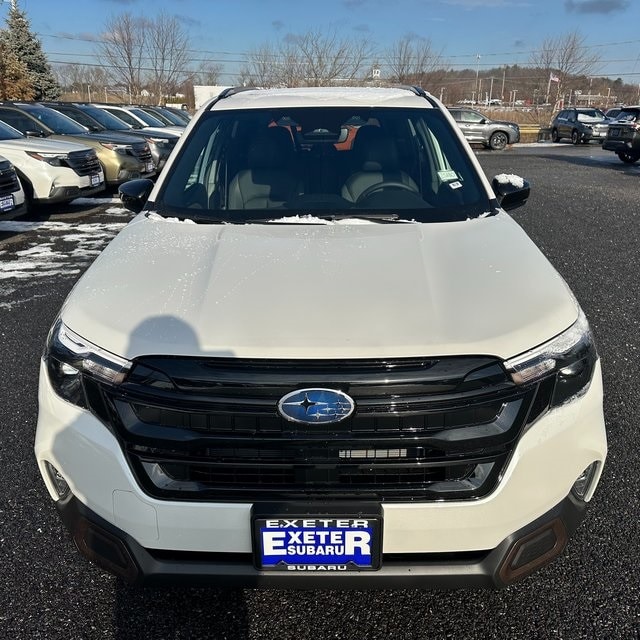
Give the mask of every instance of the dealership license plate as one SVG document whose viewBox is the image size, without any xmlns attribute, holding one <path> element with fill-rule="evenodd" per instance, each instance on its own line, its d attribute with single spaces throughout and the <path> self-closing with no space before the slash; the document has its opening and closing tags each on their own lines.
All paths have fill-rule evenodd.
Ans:
<svg viewBox="0 0 640 640">
<path fill-rule="evenodd" d="M 262 518 L 254 520 L 254 538 L 256 563 L 259 569 L 264 570 L 301 572 L 368 571 L 380 569 L 380 519 L 371 517 L 354 518 L 336 517 L 338 518 L 306 516 L 302 518 Z"/>
<path fill-rule="evenodd" d="M 99 186 L 101 183 L 100 176 L 97 174 L 90 176 L 91 184 L 91 186 Z"/>
<path fill-rule="evenodd" d="M 10 194 L 5 196 L 0 196 L 0 211 L 4 212 L 11 210 L 15 207 L 15 201 L 13 195 Z"/>
<path fill-rule="evenodd" d="M 620 134 L 620 129 L 616 128 L 612 128 L 611 131 L 611 135 L 614 136 L 619 136 Z"/>
</svg>

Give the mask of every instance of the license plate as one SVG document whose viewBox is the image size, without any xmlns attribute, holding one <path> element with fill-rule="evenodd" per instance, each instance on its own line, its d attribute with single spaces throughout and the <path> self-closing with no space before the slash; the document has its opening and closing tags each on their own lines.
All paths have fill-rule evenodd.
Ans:
<svg viewBox="0 0 640 640">
<path fill-rule="evenodd" d="M 620 134 L 620 129 L 616 128 L 612 128 L 611 131 L 611 136 L 619 136 Z"/>
<path fill-rule="evenodd" d="M 317 572 L 373 571 L 380 568 L 380 543 L 381 519 L 376 517 L 349 518 L 345 517 L 320 517 L 306 516 L 302 518 L 259 518 L 254 520 L 254 540 L 257 569 L 270 571 Z"/>
<path fill-rule="evenodd" d="M 101 180 L 99 175 L 95 174 L 90 176 L 91 186 L 98 186 L 101 184 Z"/>
<path fill-rule="evenodd" d="M 4 196 L 0 196 L 0 211 L 9 211 L 15 207 L 15 203 L 14 196 L 11 194 Z"/>
<path fill-rule="evenodd" d="M 149 162 L 145 164 L 145 172 L 147 172 L 148 173 L 153 171 L 154 169 L 154 164 L 151 162 Z"/>
</svg>

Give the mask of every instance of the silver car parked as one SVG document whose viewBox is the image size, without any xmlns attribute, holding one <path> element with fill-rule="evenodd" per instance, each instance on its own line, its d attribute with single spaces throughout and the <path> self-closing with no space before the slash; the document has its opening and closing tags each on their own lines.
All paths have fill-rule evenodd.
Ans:
<svg viewBox="0 0 640 640">
<path fill-rule="evenodd" d="M 503 150 L 507 145 L 519 142 L 520 138 L 520 130 L 518 124 L 514 122 L 493 120 L 487 116 L 473 109 L 467 108 L 450 108 L 449 110 L 467 140 L 471 143 L 481 143 L 487 148 L 495 150 Z"/>
</svg>

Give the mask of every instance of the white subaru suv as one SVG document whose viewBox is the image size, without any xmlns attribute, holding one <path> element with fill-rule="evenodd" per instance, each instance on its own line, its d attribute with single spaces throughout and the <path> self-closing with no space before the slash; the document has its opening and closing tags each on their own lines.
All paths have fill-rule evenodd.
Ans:
<svg viewBox="0 0 640 640">
<path fill-rule="evenodd" d="M 26 136 L 0 120 L 0 153 L 10 160 L 14 166 L 25 192 L 28 206 L 33 203 L 48 204 L 68 201 L 81 196 L 90 196 L 105 189 L 103 169 L 94 150 L 72 142 L 37 139 Z"/>
<path fill-rule="evenodd" d="M 514 582 L 561 554 L 593 495 L 607 455 L 600 364 L 587 321 L 569 287 L 506 211 L 525 203 L 530 186 L 518 176 L 500 175 L 489 183 L 452 118 L 437 100 L 418 88 L 309 88 L 268 90 L 225 90 L 194 117 L 157 183 L 137 180 L 120 187 L 123 202 L 139 214 L 111 243 L 73 289 L 50 332 L 41 365 L 36 455 L 46 486 L 80 551 L 106 570 L 136 584 L 191 583 L 297 588 L 433 587 L 500 587 Z"/>
</svg>

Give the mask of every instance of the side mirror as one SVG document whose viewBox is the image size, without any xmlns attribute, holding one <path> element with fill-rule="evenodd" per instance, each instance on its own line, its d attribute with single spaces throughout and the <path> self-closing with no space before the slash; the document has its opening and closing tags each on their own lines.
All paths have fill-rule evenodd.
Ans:
<svg viewBox="0 0 640 640">
<path fill-rule="evenodd" d="M 524 205 L 530 194 L 530 187 L 529 182 L 517 175 L 501 174 L 494 177 L 492 181 L 492 186 L 499 204 L 505 211 L 510 211 Z"/>
<path fill-rule="evenodd" d="M 135 213 L 139 213 L 143 209 L 154 186 L 153 180 L 145 179 L 137 179 L 126 182 L 119 186 L 118 193 L 120 198 L 125 208 Z"/>
<path fill-rule="evenodd" d="M 32 130 L 28 130 L 24 132 L 24 135 L 28 137 L 37 137 L 41 138 L 46 137 L 46 133 L 43 131 Z"/>
</svg>

